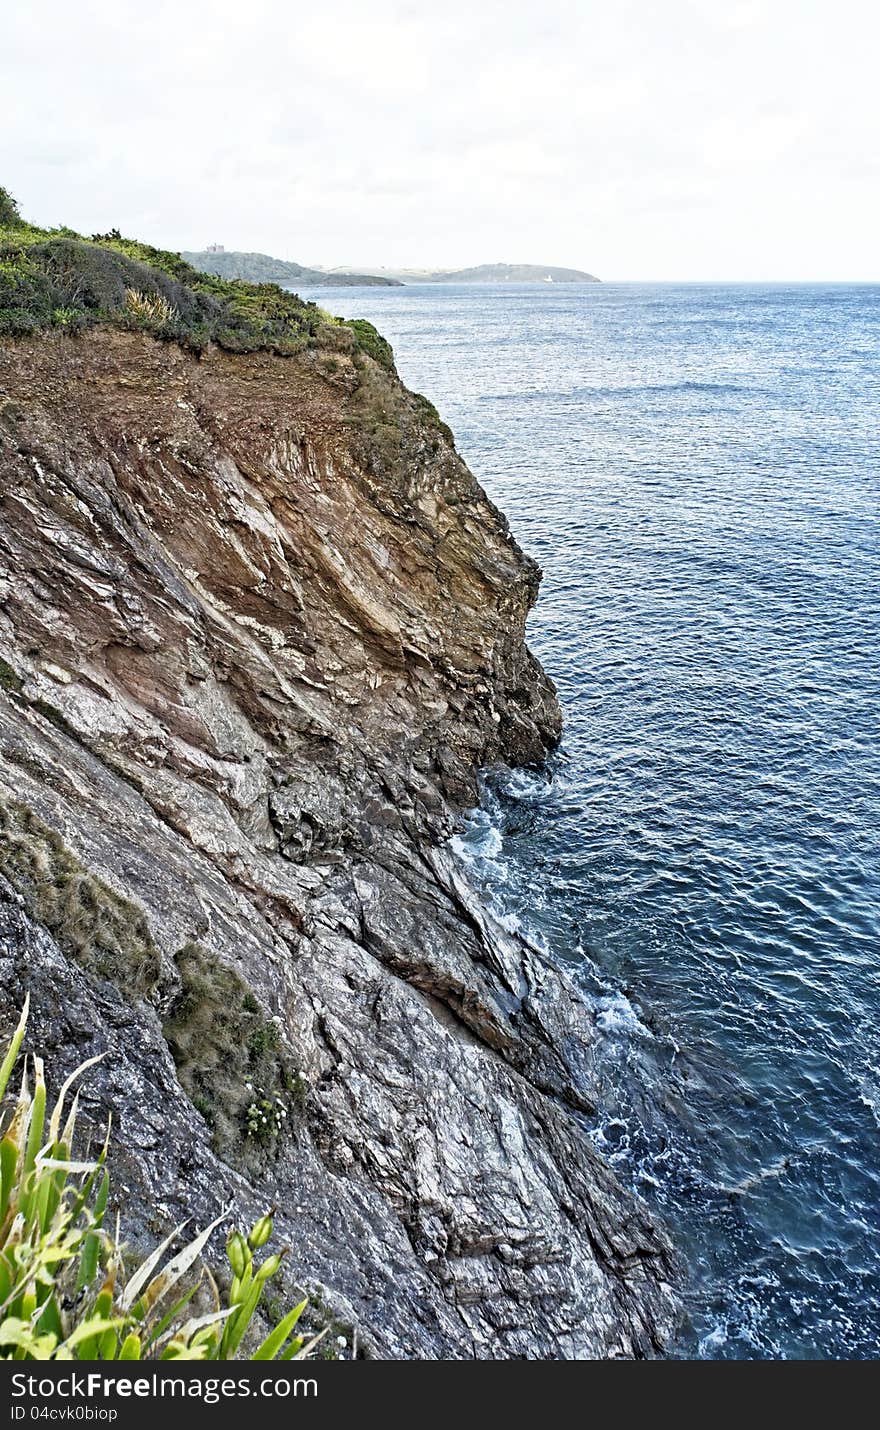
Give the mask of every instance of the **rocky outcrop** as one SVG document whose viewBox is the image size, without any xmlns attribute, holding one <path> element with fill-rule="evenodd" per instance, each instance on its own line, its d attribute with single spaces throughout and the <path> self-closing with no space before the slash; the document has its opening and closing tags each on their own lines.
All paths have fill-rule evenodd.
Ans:
<svg viewBox="0 0 880 1430">
<path fill-rule="evenodd" d="M 126 1233 L 136 1246 L 184 1216 L 202 1224 L 231 1202 L 243 1218 L 276 1203 L 290 1280 L 356 1334 L 364 1354 L 399 1358 L 644 1356 L 659 1351 L 674 1317 L 667 1241 L 592 1148 L 584 1129 L 595 1100 L 593 1016 L 566 977 L 483 908 L 444 844 L 457 811 L 475 800 L 480 765 L 538 760 L 560 731 L 554 691 L 523 643 L 539 576 L 459 458 L 431 408 L 364 352 L 196 356 L 140 333 L 101 329 L 7 342 L 0 351 L 0 740 L 0 1011 L 5 1028 L 31 988 L 33 1043 L 47 1051 L 56 1074 L 100 1050 L 85 1106 L 96 1125 L 114 1109 L 114 1188 Z"/>
</svg>

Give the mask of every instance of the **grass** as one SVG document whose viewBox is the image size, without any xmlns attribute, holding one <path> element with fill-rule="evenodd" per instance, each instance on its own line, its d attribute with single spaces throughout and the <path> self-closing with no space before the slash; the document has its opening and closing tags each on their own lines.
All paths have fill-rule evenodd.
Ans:
<svg viewBox="0 0 880 1430">
<path fill-rule="evenodd" d="M 99 878 L 87 871 L 59 836 L 26 807 L 0 795 L 0 870 L 24 899 L 32 916 L 52 933 L 61 947 L 89 972 L 111 980 L 124 991 L 143 997 L 150 995 L 160 975 L 161 957 L 152 939 L 144 910 L 117 894 Z"/>
<path fill-rule="evenodd" d="M 232 1227 L 225 1238 L 230 1284 L 223 1296 L 202 1262 L 202 1253 L 225 1214 L 174 1253 L 184 1226 L 176 1227 L 135 1269 L 128 1265 L 119 1232 L 105 1225 L 110 1187 L 107 1140 L 96 1155 L 77 1145 L 78 1092 L 68 1100 L 74 1084 L 91 1063 L 84 1064 L 66 1081 L 50 1113 L 42 1059 L 33 1056 L 25 1066 L 17 1098 L 0 1125 L 0 1360 L 231 1360 L 244 1358 L 242 1347 L 254 1342 L 254 1319 L 260 1307 L 265 1318 L 270 1298 L 264 1294 L 281 1267 L 284 1252 L 257 1257 L 273 1236 L 272 1213 L 260 1217 L 247 1235 Z M 253 1360 L 298 1360 L 310 1358 L 326 1330 L 305 1343 L 296 1331 L 306 1300 L 286 1311 L 273 1299 L 278 1314 L 271 1317 L 269 1331 L 246 1358 Z M 0 1060 L 0 1103 L 4 1097 L 25 1037 L 28 1004 Z"/>
<path fill-rule="evenodd" d="M 175 955 L 181 990 L 166 1015 L 162 1028 L 183 1088 L 212 1131 L 215 1151 L 234 1164 L 259 1169 L 274 1153 L 292 1118 L 302 1120 L 308 1099 L 308 1084 L 289 1064 L 281 1048 L 279 1029 L 235 972 L 218 963 L 204 946 L 190 941 Z M 23 897 L 32 917 L 48 929 L 63 949 L 87 972 L 110 980 L 125 994 L 146 998 L 153 994 L 161 974 L 161 958 L 142 908 L 117 894 L 102 880 L 86 870 L 61 837 L 28 808 L 0 794 L 0 871 Z"/>
<path fill-rule="evenodd" d="M 0 336 L 26 335 L 58 328 L 74 335 L 102 323 L 151 333 L 159 338 L 176 341 L 199 353 L 212 343 L 233 352 L 269 351 L 284 356 L 323 346 L 331 351 L 366 354 L 392 371 L 393 357 L 390 347 L 365 320 L 342 321 L 273 284 L 253 284 L 220 278 L 194 268 L 175 253 L 125 238 L 116 230 L 87 238 L 67 228 L 45 229 L 23 221 L 13 197 L 0 187 Z"/>
<path fill-rule="evenodd" d="M 4 660 L 0 657 L 0 688 L 16 694 L 21 692 L 24 682 L 14 669 Z"/>
<path fill-rule="evenodd" d="M 222 966 L 198 943 L 187 943 L 176 956 L 182 991 L 163 1022 L 163 1031 L 177 1069 L 180 1084 L 212 1130 L 215 1150 L 229 1161 L 247 1164 L 262 1162 L 285 1130 L 289 1113 L 302 1113 L 307 1091 L 305 1084 L 288 1066 L 281 1049 L 277 1025 L 267 1017 L 254 996 L 232 970 Z"/>
</svg>

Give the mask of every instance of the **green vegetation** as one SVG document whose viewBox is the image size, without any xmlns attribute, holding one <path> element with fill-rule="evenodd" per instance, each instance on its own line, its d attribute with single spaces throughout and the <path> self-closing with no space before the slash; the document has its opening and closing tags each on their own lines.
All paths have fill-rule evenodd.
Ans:
<svg viewBox="0 0 880 1430">
<path fill-rule="evenodd" d="M 399 472 L 402 465 L 423 463 L 428 453 L 439 454 L 445 443 L 454 448 L 454 436 L 428 399 L 388 380 L 388 371 L 393 369 L 393 355 L 389 346 L 370 324 L 362 320 L 351 320 L 359 330 L 359 342 L 372 348 L 370 363 L 360 356 L 356 359 L 359 381 L 352 398 L 349 420 L 357 458 L 367 472 Z"/>
<path fill-rule="evenodd" d="M 364 319 L 350 319 L 347 325 L 355 334 L 361 351 L 368 353 L 379 365 L 391 372 L 395 371 L 393 351 L 390 344 L 379 333 L 372 323 Z"/>
<path fill-rule="evenodd" d="M 220 280 L 193 270 L 178 257 L 110 234 L 86 240 L 76 235 L 44 232 L 25 224 L 0 230 L 0 334 L 25 334 L 54 327 L 76 332 L 103 322 L 130 329 L 141 329 L 201 351 L 212 341 L 229 350 L 241 352 L 264 349 L 282 353 L 298 352 L 314 343 L 323 325 L 317 311 L 294 296 L 268 285 L 260 288 Z"/>
<path fill-rule="evenodd" d="M 285 1132 L 290 1114 L 303 1115 L 309 1086 L 288 1064 L 281 1050 L 277 1024 L 266 1017 L 257 1000 L 233 971 L 218 964 L 203 946 L 189 942 L 175 955 L 182 987 L 162 1026 L 184 1090 L 213 1132 L 213 1145 L 219 1154 L 235 1162 L 265 1161 Z M 59 835 L 28 808 L 0 794 L 0 871 L 23 897 L 32 917 L 50 931 L 62 948 L 87 972 L 109 979 L 129 995 L 149 997 L 158 983 L 162 963 L 143 909 L 119 895 L 102 880 L 86 870 Z M 0 664 L 0 680 L 15 685 Z"/>
<path fill-rule="evenodd" d="M 20 216 L 17 203 L 5 188 L 0 185 L 0 227 L 13 228 L 20 226 L 22 222 Z"/>
<path fill-rule="evenodd" d="M 282 1099 L 277 1096 L 271 1099 L 263 1098 L 251 1102 L 247 1108 L 245 1123 L 247 1135 L 261 1142 L 270 1142 L 282 1133 L 287 1115 L 287 1110 Z"/>
<path fill-rule="evenodd" d="M 24 335 L 57 328 L 75 334 L 101 323 L 147 332 L 201 352 L 211 343 L 233 352 L 268 351 L 285 356 L 316 347 L 369 354 L 393 369 L 390 349 L 370 325 L 329 320 L 318 307 L 271 283 L 253 284 L 199 271 L 176 254 L 125 238 L 115 229 L 88 239 L 64 227 L 48 231 L 21 220 L 15 200 L 0 187 L 0 335 Z"/>
<path fill-rule="evenodd" d="M 290 1111 L 301 1111 L 306 1095 L 305 1083 L 290 1070 L 282 1053 L 277 1025 L 266 1019 L 257 1000 L 233 971 L 218 964 L 203 946 L 190 942 L 176 956 L 182 991 L 167 1016 L 163 1029 L 182 1086 L 212 1130 L 215 1150 L 229 1160 L 247 1163 L 273 1149 L 285 1129 Z"/>
<path fill-rule="evenodd" d="M 24 682 L 14 669 L 4 660 L 0 659 L 0 688 L 17 694 L 21 692 Z"/>
<path fill-rule="evenodd" d="M 265 1290 L 282 1265 L 284 1252 L 254 1259 L 274 1233 L 271 1214 L 260 1217 L 247 1236 L 233 1228 L 227 1236 L 226 1253 L 232 1279 L 223 1299 L 201 1256 L 221 1217 L 173 1255 L 170 1250 L 184 1228 L 178 1227 L 134 1270 L 125 1266 L 125 1247 L 105 1224 L 109 1192 L 106 1140 L 97 1157 L 79 1160 L 76 1139 L 78 1093 L 66 1104 L 74 1083 L 90 1063 L 86 1063 L 67 1079 L 47 1120 L 47 1093 L 42 1059 L 34 1057 L 23 1075 L 18 1098 L 0 1130 L 0 1359 L 29 1360 L 222 1360 L 239 1359 L 246 1336 L 250 1339 L 258 1306 L 267 1309 Z M 307 1303 L 303 1302 L 274 1318 L 272 1328 L 247 1358 L 254 1360 L 302 1360 L 310 1357 L 325 1331 L 306 1344 L 294 1331 Z M 27 1004 L 0 1066 L 0 1101 L 4 1096 L 26 1032 Z"/>
<path fill-rule="evenodd" d="M 431 424 L 441 432 L 450 444 L 454 446 L 454 434 L 447 424 L 443 421 L 436 407 L 427 397 L 420 393 L 413 392 L 412 396 L 415 402 Z"/>
<path fill-rule="evenodd" d="M 88 971 L 113 980 L 119 987 L 144 997 L 151 992 L 160 974 L 160 955 L 152 939 L 144 910 L 118 895 L 100 879 L 86 870 L 60 837 L 27 808 L 0 795 L 0 870 L 24 898 L 32 916 L 52 933 L 61 947 Z"/>
</svg>

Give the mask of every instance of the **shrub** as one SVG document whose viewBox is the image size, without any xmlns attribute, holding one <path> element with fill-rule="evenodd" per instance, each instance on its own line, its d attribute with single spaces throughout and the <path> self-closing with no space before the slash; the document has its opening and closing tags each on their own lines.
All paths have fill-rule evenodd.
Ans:
<svg viewBox="0 0 880 1430">
<path fill-rule="evenodd" d="M 52 317 L 52 326 L 60 328 L 75 329 L 81 326 L 84 315 L 81 309 L 70 307 L 61 307 L 53 310 Z"/>
<path fill-rule="evenodd" d="M 261 1142 L 269 1142 L 282 1133 L 288 1113 L 283 1101 L 278 1095 L 272 1098 L 264 1098 L 251 1102 L 247 1109 L 245 1125 L 247 1135 Z"/>
<path fill-rule="evenodd" d="M 178 341 L 200 352 L 210 341 L 238 353 L 261 349 L 288 355 L 320 343 L 339 323 L 324 316 L 316 306 L 272 284 L 253 284 L 220 278 L 193 268 L 180 255 L 124 238 L 117 229 L 87 239 L 69 229 L 44 230 L 22 221 L 12 197 L 0 188 L 0 334 L 25 334 L 56 326 L 81 329 L 102 322 L 124 326 L 147 326 L 159 337 Z"/>
<path fill-rule="evenodd" d="M 125 291 L 125 306 L 134 316 L 163 327 L 172 324 L 179 316 L 177 311 L 162 293 L 150 294 L 128 287 Z"/>
<path fill-rule="evenodd" d="M 222 1299 L 201 1258 L 220 1217 L 174 1255 L 170 1249 L 184 1229 L 178 1226 L 132 1273 L 125 1267 L 124 1246 L 104 1224 L 109 1193 L 106 1140 L 97 1157 L 82 1159 L 76 1148 L 78 1093 L 67 1103 L 76 1079 L 97 1059 L 88 1061 L 67 1079 L 47 1120 L 47 1093 L 42 1059 L 31 1059 L 32 1088 L 26 1066 L 17 1100 L 0 1132 L 0 1359 L 225 1360 L 237 1358 L 269 1282 L 279 1272 L 284 1253 L 274 1253 L 257 1262 L 255 1254 L 267 1244 L 274 1230 L 271 1213 L 259 1219 L 247 1236 L 233 1228 L 225 1244 L 231 1275 L 229 1293 Z M 303 1360 L 312 1354 L 324 1331 L 305 1344 L 294 1332 L 307 1302 L 302 1301 L 277 1320 L 249 1358 L 255 1360 Z M 0 1100 L 4 1096 L 25 1035 L 28 1002 L 0 1066 Z M 210 1295 L 209 1311 L 191 1314 L 196 1294 Z"/>
<path fill-rule="evenodd" d="M 17 203 L 5 188 L 0 185 L 0 227 L 15 227 L 21 224 L 21 220 Z"/>
<path fill-rule="evenodd" d="M 391 372 L 395 371 L 393 350 L 390 344 L 381 335 L 372 323 L 364 319 L 352 319 L 347 321 L 347 326 L 351 328 L 355 335 L 358 347 L 370 356 L 382 367 Z"/>
</svg>

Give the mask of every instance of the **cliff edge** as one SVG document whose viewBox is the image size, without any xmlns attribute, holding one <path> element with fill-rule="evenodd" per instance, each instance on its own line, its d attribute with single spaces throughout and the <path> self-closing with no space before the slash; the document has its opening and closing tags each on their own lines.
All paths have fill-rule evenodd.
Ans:
<svg viewBox="0 0 880 1430">
<path fill-rule="evenodd" d="M 289 1280 L 369 1355 L 394 1358 L 639 1357 L 660 1351 L 675 1318 L 667 1240 L 592 1148 L 585 1131 L 594 1100 L 592 1015 L 564 974 L 491 919 L 444 845 L 457 811 L 474 801 L 481 764 L 537 761 L 559 735 L 554 691 L 523 642 L 540 575 L 460 459 L 430 403 L 406 391 L 372 334 L 330 330 L 296 351 L 230 351 L 207 338 L 197 352 L 135 323 L 45 327 L 0 338 L 0 1030 L 5 1034 L 31 989 L 31 1043 L 47 1053 L 55 1076 L 101 1051 L 83 1109 L 96 1127 L 114 1110 L 114 1186 L 125 1233 L 136 1248 L 184 1217 L 202 1225 L 232 1202 L 243 1221 L 275 1203 Z"/>
</svg>

